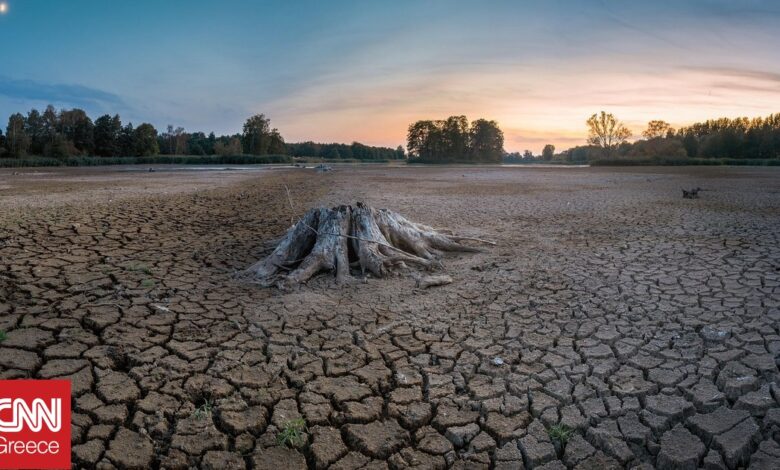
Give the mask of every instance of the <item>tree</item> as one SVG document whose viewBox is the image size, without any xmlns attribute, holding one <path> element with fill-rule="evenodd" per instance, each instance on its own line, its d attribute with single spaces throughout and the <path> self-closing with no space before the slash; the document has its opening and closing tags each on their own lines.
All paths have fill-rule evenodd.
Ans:
<svg viewBox="0 0 780 470">
<path fill-rule="evenodd" d="M 66 146 L 70 149 L 69 153 L 77 153 L 86 155 L 92 153 L 94 149 L 94 125 L 92 121 L 83 110 L 76 108 L 69 110 L 61 110 L 59 117 L 59 126 L 58 130 L 66 142 Z"/>
<path fill-rule="evenodd" d="M 470 152 L 474 160 L 483 162 L 500 163 L 504 152 L 504 136 L 496 121 L 481 119 L 473 121 L 469 132 Z"/>
<path fill-rule="evenodd" d="M 646 139 L 650 139 L 664 137 L 674 133 L 674 129 L 672 128 L 670 124 L 665 121 L 661 120 L 652 120 L 648 122 L 647 128 L 642 134 Z"/>
<path fill-rule="evenodd" d="M 23 115 L 19 113 L 15 113 L 9 117 L 8 125 L 6 129 L 7 141 L 7 147 L 9 152 L 12 157 L 20 157 L 26 155 L 29 149 L 30 141 L 25 129 L 25 119 Z"/>
<path fill-rule="evenodd" d="M 40 113 L 36 109 L 32 109 L 28 114 L 25 123 L 25 130 L 30 139 L 30 146 L 29 150 L 31 154 L 38 155 L 42 155 L 44 146 L 46 142 L 44 130 L 44 123 L 43 118 Z"/>
<path fill-rule="evenodd" d="M 49 104 L 42 115 L 43 125 L 43 146 L 47 143 L 53 144 L 58 130 L 58 118 L 56 110 L 52 105 Z"/>
<path fill-rule="evenodd" d="M 686 157 L 687 153 L 682 141 L 676 138 L 657 137 L 652 139 L 636 141 L 628 151 L 627 155 L 633 157 L 651 158 L 658 157 Z"/>
<path fill-rule="evenodd" d="M 627 140 L 632 135 L 629 129 L 625 127 L 623 123 L 617 120 L 613 114 L 602 111 L 600 114 L 593 114 L 587 121 L 587 125 L 589 130 L 588 143 L 603 148 L 609 153 L 619 145 Z"/>
<path fill-rule="evenodd" d="M 422 120 L 414 123 L 409 126 L 407 134 L 407 147 L 410 157 L 416 157 L 424 159 L 434 159 L 438 156 L 435 151 L 437 136 L 439 131 L 434 121 L 426 120 Z"/>
<path fill-rule="evenodd" d="M 444 121 L 441 130 L 442 141 L 443 158 L 451 160 L 463 160 L 469 158 L 469 124 L 465 115 L 453 116 Z"/>
<path fill-rule="evenodd" d="M 186 146 L 186 152 L 190 155 L 207 155 L 213 152 L 213 148 L 210 144 L 206 135 L 202 132 L 195 132 L 187 135 L 189 136 Z"/>
<path fill-rule="evenodd" d="M 173 155 L 180 155 L 188 152 L 188 144 L 191 136 L 186 132 L 184 128 L 180 126 L 175 128 L 171 125 L 167 125 L 167 131 L 161 134 L 158 139 L 158 146 L 160 149 L 162 154 Z"/>
<path fill-rule="evenodd" d="M 64 159 L 79 152 L 68 139 L 61 133 L 56 133 L 52 142 L 47 142 L 44 148 L 44 155 L 48 157 Z"/>
<path fill-rule="evenodd" d="M 216 154 L 222 156 L 227 156 L 240 155 L 242 152 L 242 147 L 241 140 L 237 137 L 227 138 L 225 137 L 218 141 L 214 145 L 214 149 Z"/>
<path fill-rule="evenodd" d="M 274 155 L 282 155 L 286 154 L 286 146 L 284 140 L 277 129 L 273 128 L 270 134 L 270 139 L 268 149 L 268 153 Z"/>
<path fill-rule="evenodd" d="M 593 145 L 587 145 L 585 146 L 578 146 L 571 148 L 564 152 L 567 161 L 582 163 L 588 161 L 592 161 L 597 159 L 604 158 L 606 152 L 604 148 Z"/>
<path fill-rule="evenodd" d="M 342 158 L 342 157 L 338 149 L 338 146 L 334 145 L 330 145 L 323 153 L 323 157 L 330 159 L 338 159 Z"/>
<path fill-rule="evenodd" d="M 96 155 L 107 157 L 119 155 L 120 151 L 119 141 L 122 128 L 121 121 L 119 115 L 111 116 L 107 114 L 100 117 L 95 121 L 93 134 L 94 138 L 94 151 Z"/>
<path fill-rule="evenodd" d="M 534 157 L 533 152 L 529 150 L 525 150 L 523 153 L 523 158 L 526 160 L 532 160 Z"/>
<path fill-rule="evenodd" d="M 135 129 L 133 136 L 135 148 L 135 155 L 140 156 L 149 156 L 159 154 L 159 149 L 157 139 L 157 132 L 153 125 L 147 123 L 143 123 Z"/>
<path fill-rule="evenodd" d="M 491 162 L 500 162 L 504 152 L 503 147 L 504 137 L 496 122 L 479 119 L 469 124 L 465 116 L 452 116 L 445 120 L 421 120 L 409 125 L 407 136 L 407 147 L 410 158 L 417 158 L 433 161 L 461 161 L 465 160 Z"/>
<path fill-rule="evenodd" d="M 270 119 L 266 118 L 264 114 L 257 114 L 247 119 L 243 127 L 243 136 L 242 134 L 244 152 L 253 155 L 263 155 L 268 154 L 271 142 L 271 134 Z"/>
<path fill-rule="evenodd" d="M 403 146 L 400 145 L 396 148 L 395 153 L 395 159 L 403 159 L 405 158 L 405 154 Z"/>
<path fill-rule="evenodd" d="M 542 159 L 546 161 L 550 161 L 553 159 L 555 151 L 555 146 L 551 144 L 548 144 L 544 146 L 542 153 Z"/>
<path fill-rule="evenodd" d="M 135 130 L 132 123 L 129 123 L 122 128 L 117 139 L 118 147 L 119 156 L 134 156 L 136 152 L 135 137 Z"/>
</svg>

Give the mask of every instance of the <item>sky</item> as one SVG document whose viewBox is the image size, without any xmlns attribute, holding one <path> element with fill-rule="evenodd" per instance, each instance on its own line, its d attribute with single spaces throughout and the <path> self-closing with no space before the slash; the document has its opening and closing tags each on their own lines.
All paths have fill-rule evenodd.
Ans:
<svg viewBox="0 0 780 470">
<path fill-rule="evenodd" d="M 0 0 L 7 5 L 0 19 L 0 118 L 52 104 L 59 108 L 81 107 L 94 118 L 106 113 L 120 113 L 124 122 L 150 122 L 162 130 L 169 124 L 193 131 L 237 133 L 248 116 L 263 112 L 288 141 L 353 142 L 391 146 L 403 145 L 409 124 L 420 119 L 441 119 L 454 115 L 497 120 L 504 132 L 507 151 L 540 150 L 548 142 L 561 149 L 586 143 L 585 119 L 602 109 L 613 113 L 639 135 L 649 120 L 661 118 L 677 126 L 716 117 L 760 116 L 780 111 L 780 2 L 769 0 L 614 1 L 602 0 L 491 1 L 425 0 L 363 1 L 39 0 Z"/>
</svg>

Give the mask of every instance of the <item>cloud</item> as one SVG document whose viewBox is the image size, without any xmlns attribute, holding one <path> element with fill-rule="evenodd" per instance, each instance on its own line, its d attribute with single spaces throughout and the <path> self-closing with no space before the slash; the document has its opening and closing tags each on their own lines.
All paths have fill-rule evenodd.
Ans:
<svg viewBox="0 0 780 470">
<path fill-rule="evenodd" d="M 688 70 L 735 78 L 740 78 L 764 82 L 769 82 L 775 85 L 780 85 L 780 73 L 771 71 L 731 67 L 718 67 L 696 66 L 683 66 L 683 70 Z"/>
<path fill-rule="evenodd" d="M 23 80 L 0 76 L 0 95 L 19 101 L 49 103 L 63 106 L 85 108 L 89 110 L 103 110 L 113 112 L 129 109 L 119 95 L 81 85 L 71 84 L 47 83 L 31 80 Z"/>
</svg>

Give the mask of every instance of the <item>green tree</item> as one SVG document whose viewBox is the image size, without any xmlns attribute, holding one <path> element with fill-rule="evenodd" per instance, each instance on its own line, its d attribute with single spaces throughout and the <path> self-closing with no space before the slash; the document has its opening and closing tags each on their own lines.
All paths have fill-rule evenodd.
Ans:
<svg viewBox="0 0 780 470">
<path fill-rule="evenodd" d="M 504 152 L 504 136 L 496 121 L 482 119 L 478 119 L 472 122 L 469 134 L 470 136 L 470 153 L 475 161 L 495 163 L 500 163 Z"/>
<path fill-rule="evenodd" d="M 159 149 L 157 139 L 157 132 L 153 125 L 147 123 L 143 123 L 135 129 L 133 134 L 135 149 L 135 155 L 140 156 L 149 156 L 159 154 Z"/>
<path fill-rule="evenodd" d="M 97 155 L 107 157 L 119 155 L 120 151 L 119 141 L 122 130 L 121 118 L 117 115 L 111 116 L 107 114 L 95 120 L 93 135 L 94 135 L 94 153 Z"/>
<path fill-rule="evenodd" d="M 25 129 L 25 119 L 23 115 L 19 113 L 16 113 L 10 116 L 6 130 L 6 144 L 9 154 L 13 157 L 20 157 L 26 155 L 28 152 L 30 143 L 30 139 Z"/>
<path fill-rule="evenodd" d="M 674 157 L 678 158 L 688 156 L 682 141 L 676 138 L 657 137 L 652 139 L 636 141 L 628 151 L 627 155 L 631 157 L 651 158 L 658 157 Z"/>
<path fill-rule="evenodd" d="M 466 116 L 461 115 L 459 116 L 452 116 L 443 122 L 441 130 L 443 158 L 450 160 L 464 160 L 469 158 L 469 124 Z"/>
<path fill-rule="evenodd" d="M 43 140 L 42 145 L 53 144 L 58 132 L 59 122 L 58 115 L 55 109 L 52 105 L 48 105 L 42 115 L 43 125 Z"/>
<path fill-rule="evenodd" d="M 215 154 L 223 156 L 227 156 L 240 155 L 242 152 L 242 145 L 241 141 L 239 137 L 233 136 L 235 137 L 223 137 L 217 140 L 214 146 Z"/>
<path fill-rule="evenodd" d="M 25 130 L 30 139 L 30 153 L 34 155 L 42 155 L 44 147 L 46 142 L 43 117 L 38 110 L 33 109 L 28 113 L 25 125 Z"/>
<path fill-rule="evenodd" d="M 410 157 L 416 157 L 424 159 L 434 159 L 439 156 L 435 154 L 436 140 L 440 135 L 439 129 L 434 121 L 428 120 L 422 120 L 414 123 L 409 126 L 407 134 L 407 147 Z"/>
<path fill-rule="evenodd" d="M 56 133 L 52 142 L 47 142 L 44 148 L 44 155 L 48 157 L 63 159 L 79 153 L 72 143 L 61 133 Z"/>
<path fill-rule="evenodd" d="M 283 155 L 287 153 L 286 145 L 283 138 L 280 134 L 278 130 L 274 128 L 270 134 L 270 139 L 268 149 L 268 153 L 274 155 Z"/>
<path fill-rule="evenodd" d="M 187 154 L 192 155 L 207 155 L 207 149 L 209 146 L 208 140 L 206 136 L 203 132 L 194 132 L 188 135 L 189 137 L 186 144 L 186 150 Z"/>
<path fill-rule="evenodd" d="M 553 159 L 555 152 L 555 146 L 551 144 L 548 144 L 544 146 L 542 153 L 542 159 L 546 161 L 550 161 Z"/>
<path fill-rule="evenodd" d="M 92 121 L 83 110 L 76 108 L 69 110 L 61 110 L 59 117 L 59 132 L 64 138 L 67 143 L 67 147 L 74 149 L 75 153 L 87 155 L 94 151 L 94 126 Z"/>
<path fill-rule="evenodd" d="M 587 124 L 589 132 L 588 141 L 589 144 L 603 148 L 608 153 L 612 152 L 619 145 L 627 140 L 632 135 L 629 129 L 621 122 L 616 119 L 614 115 L 601 111 L 600 114 L 594 114 L 587 120 Z"/>
<path fill-rule="evenodd" d="M 136 152 L 135 137 L 135 130 L 132 123 L 129 123 L 121 128 L 117 140 L 119 156 L 134 156 Z"/>
<path fill-rule="evenodd" d="M 270 119 L 266 118 L 264 114 L 257 114 L 247 119 L 243 127 L 243 132 L 242 136 L 244 152 L 253 155 L 267 155 L 271 142 L 271 134 Z"/>
</svg>

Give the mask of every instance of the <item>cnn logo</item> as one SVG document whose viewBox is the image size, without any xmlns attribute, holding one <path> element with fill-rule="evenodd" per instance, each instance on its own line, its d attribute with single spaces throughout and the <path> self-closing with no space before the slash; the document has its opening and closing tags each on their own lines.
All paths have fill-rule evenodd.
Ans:
<svg viewBox="0 0 780 470">
<path fill-rule="evenodd" d="M 71 383 L 66 380 L 0 380 L 0 469 L 63 469 L 71 467 L 70 433 L 71 401 Z"/>
<path fill-rule="evenodd" d="M 0 419 L 0 433 L 13 433 L 20 432 L 25 424 L 32 432 L 39 432 L 45 424 L 51 432 L 58 432 L 61 428 L 61 399 L 57 398 L 51 400 L 51 404 L 48 407 L 43 400 L 38 398 L 34 399 L 30 408 L 26 401 L 20 398 L 13 399 L 7 398 L 0 398 L 0 417 L 4 409 L 11 409 L 12 416 L 12 420 L 7 422 Z"/>
</svg>

